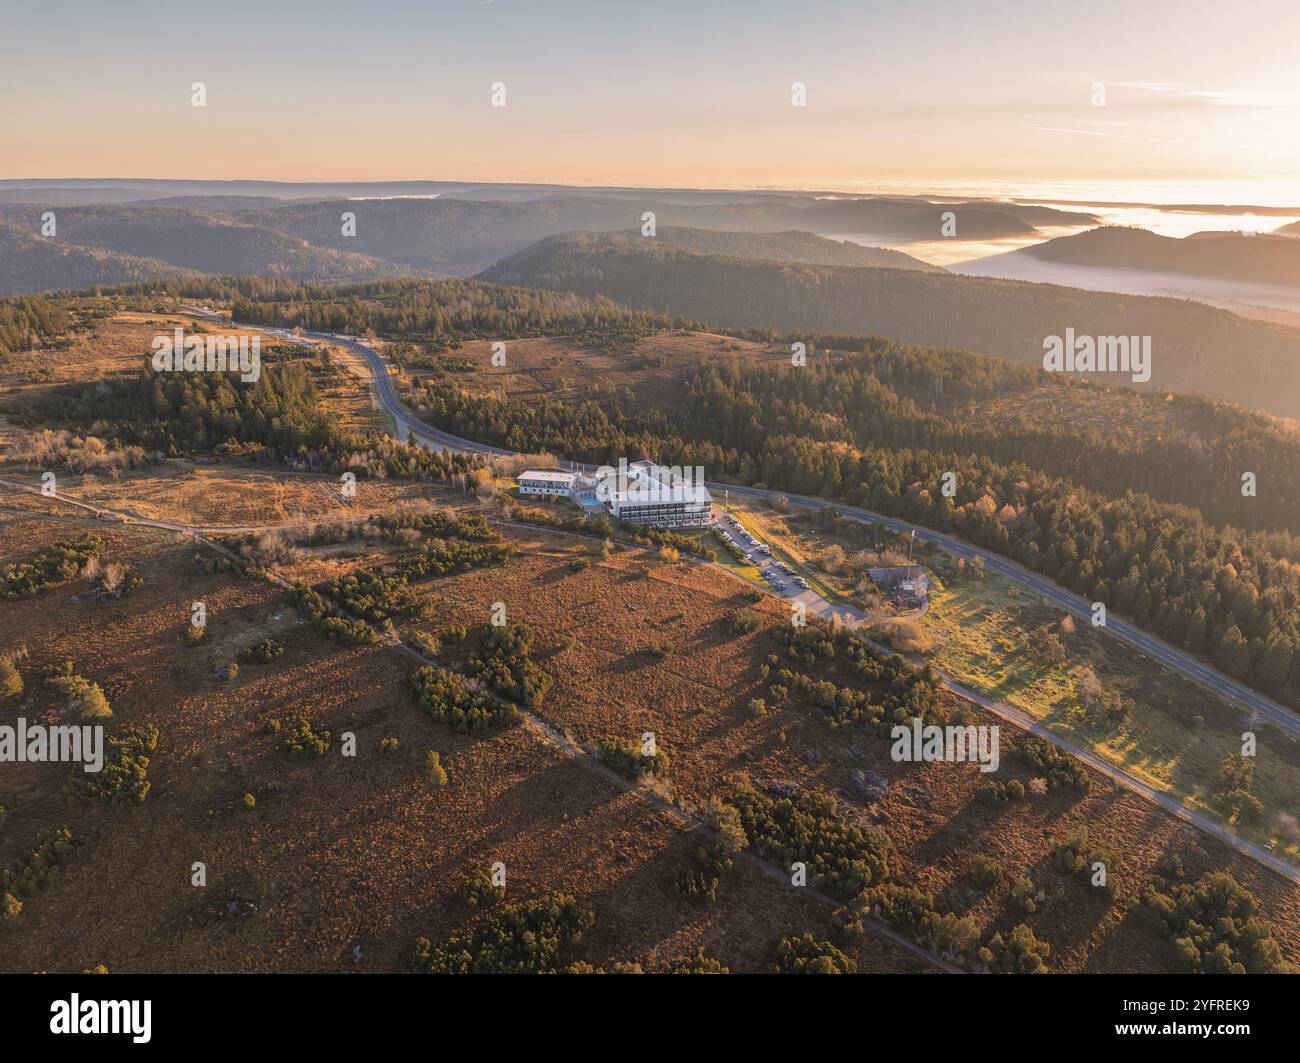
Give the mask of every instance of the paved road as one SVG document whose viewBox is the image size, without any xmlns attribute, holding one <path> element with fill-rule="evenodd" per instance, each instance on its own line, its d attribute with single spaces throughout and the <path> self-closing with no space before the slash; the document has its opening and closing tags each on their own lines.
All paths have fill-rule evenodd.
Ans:
<svg viewBox="0 0 1300 1063">
<path fill-rule="evenodd" d="M 1131 647 L 1262 718 L 1295 737 L 1300 737 L 1300 716 L 1150 634 L 1109 613 L 1105 630 Z M 913 531 L 918 539 L 933 543 L 953 555 L 967 559 L 980 558 L 988 570 L 992 570 L 1091 623 L 1093 604 L 1035 573 L 999 555 L 974 546 L 952 536 L 859 508 L 835 503 L 834 509 L 847 518 L 879 525 L 904 535 Z M 377 351 L 352 339 L 320 333 L 308 333 L 311 337 L 344 345 L 364 357 L 373 369 L 379 398 L 405 434 L 438 449 L 450 449 L 511 457 L 513 452 L 452 435 L 427 424 L 407 412 L 395 392 L 386 362 Z M 714 492 L 725 490 L 749 498 L 766 498 L 770 492 L 739 485 L 709 482 L 707 486 Z M 820 509 L 829 503 L 823 499 L 782 493 L 795 506 Z M 562 461 L 561 465 L 571 470 L 591 471 L 595 467 Z"/>
<path fill-rule="evenodd" d="M 199 526 L 178 524 L 140 516 L 129 510 L 111 507 L 100 503 L 89 502 L 54 490 L 48 494 L 39 486 L 19 481 L 0 478 L 0 485 L 34 495 L 52 498 L 71 506 L 90 512 L 94 516 L 109 523 L 130 524 L 189 534 L 210 535 L 245 534 L 263 531 L 281 525 L 233 525 Z"/>
<path fill-rule="evenodd" d="M 1187 822 L 1296 883 L 1300 883 L 1300 868 L 1238 836 L 1219 824 L 1140 781 L 1095 754 L 1055 734 L 1030 715 L 1005 703 L 994 701 L 946 678 L 945 688 L 1024 729 L 1069 751 L 1097 770 Z M 1107 631 L 1183 675 L 1239 703 L 1293 735 L 1300 735 L 1300 718 L 1253 691 L 1123 621 L 1108 617 Z M 911 533 L 961 558 L 980 557 L 987 567 L 1091 622 L 1090 603 L 1011 561 L 947 535 L 852 506 L 833 504 L 836 511 L 849 519 L 878 524 L 900 533 Z M 406 438 L 411 438 L 437 449 L 449 449 L 513 457 L 514 452 L 464 439 L 436 428 L 409 414 L 399 401 L 385 360 L 374 349 L 349 337 L 320 333 L 307 333 L 312 339 L 340 344 L 362 356 L 372 368 L 378 396 Z M 769 492 L 732 484 L 708 483 L 709 488 L 755 498 L 766 498 Z M 810 591 L 809 611 L 823 616 L 842 611 Z M 827 500 L 783 493 L 794 506 L 822 508 Z M 560 465 L 569 469 L 589 471 L 594 467 L 561 460 Z M 292 339 L 302 339 L 285 330 L 262 329 Z M 862 617 L 851 615 L 844 618 L 851 624 Z"/>
</svg>

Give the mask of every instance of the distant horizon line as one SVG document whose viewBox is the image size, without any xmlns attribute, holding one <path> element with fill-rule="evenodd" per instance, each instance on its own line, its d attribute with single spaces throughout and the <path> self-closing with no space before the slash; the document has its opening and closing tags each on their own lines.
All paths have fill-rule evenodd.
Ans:
<svg viewBox="0 0 1300 1063">
<path fill-rule="evenodd" d="M 483 186 L 513 189 L 718 194 L 735 194 L 862 198 L 910 198 L 940 202 L 961 199 L 1027 205 L 1042 202 L 1065 206 L 1129 209 L 1151 208 L 1192 213 L 1233 213 L 1300 214 L 1300 200 L 1295 205 L 1201 200 L 1191 201 L 1149 199 L 1073 198 L 1032 191 L 1035 182 L 1025 182 L 1012 194 L 997 194 L 974 183 L 963 192 L 951 187 L 924 191 L 926 184 L 919 182 L 910 185 L 912 192 L 886 188 L 864 189 L 760 185 L 638 185 L 611 183 L 579 184 L 564 182 L 445 178 L 289 179 L 245 177 L 238 178 L 136 177 L 79 176 L 75 177 L 30 177 L 0 178 L 0 189 L 13 191 L 56 186 L 65 188 L 126 187 L 136 184 L 171 185 L 318 187 L 412 186 L 471 187 Z"/>
</svg>

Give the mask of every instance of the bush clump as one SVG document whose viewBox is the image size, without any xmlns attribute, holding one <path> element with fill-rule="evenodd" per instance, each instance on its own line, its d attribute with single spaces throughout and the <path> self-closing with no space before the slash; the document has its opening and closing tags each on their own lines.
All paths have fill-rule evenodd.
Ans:
<svg viewBox="0 0 1300 1063">
<path fill-rule="evenodd" d="M 1057 870 L 1074 876 L 1094 889 L 1098 889 L 1107 900 L 1113 900 L 1115 895 L 1113 875 L 1119 864 L 1119 858 L 1109 852 L 1089 845 L 1087 826 L 1081 826 L 1074 836 L 1065 841 L 1053 843 L 1053 864 Z M 1104 885 L 1093 886 L 1097 863 L 1103 865 Z"/>
<path fill-rule="evenodd" d="M 727 975 L 731 971 L 715 958 L 707 956 L 701 947 L 695 953 L 668 960 L 661 968 L 662 973 L 678 975 Z"/>
<path fill-rule="evenodd" d="M 521 718 L 517 709 L 510 705 L 501 703 L 482 690 L 471 690 L 461 676 L 453 672 L 424 665 L 412 676 L 412 687 L 418 705 L 435 721 L 447 724 L 459 733 L 478 733 L 497 728 L 514 725 Z"/>
<path fill-rule="evenodd" d="M 82 798 L 109 803 L 141 804 L 148 795 L 151 785 L 147 777 L 152 755 L 156 752 L 159 739 L 159 730 L 150 723 L 144 727 L 128 726 L 117 735 L 106 738 L 104 762 L 100 773 L 74 772 L 73 791 Z"/>
<path fill-rule="evenodd" d="M 979 802 L 987 807 L 998 808 L 1024 799 L 1025 793 L 1024 785 L 1018 780 L 1013 779 L 1005 782 L 998 780 L 989 780 L 980 785 L 976 793 L 976 798 Z"/>
<path fill-rule="evenodd" d="M 60 672 L 47 679 L 47 683 L 67 697 L 67 711 L 81 721 L 104 719 L 112 716 L 112 710 L 106 695 L 98 685 L 71 671 L 71 662 L 65 662 Z"/>
<path fill-rule="evenodd" d="M 505 887 L 494 884 L 491 875 L 481 870 L 475 870 L 466 876 L 458 890 L 458 898 L 472 910 L 488 909 L 504 901 L 506 894 Z"/>
<path fill-rule="evenodd" d="M 1040 773 L 1045 779 L 1049 790 L 1069 788 L 1085 794 L 1089 789 L 1090 783 L 1085 769 L 1077 758 L 1048 741 L 1026 738 L 1016 747 L 1015 755 Z"/>
<path fill-rule="evenodd" d="M 285 754 L 290 761 L 299 763 L 313 761 L 322 758 L 329 749 L 331 734 L 328 730 L 314 730 L 308 720 L 302 719 L 286 734 L 284 746 Z"/>
<path fill-rule="evenodd" d="M 403 638 L 406 644 L 422 656 L 430 659 L 435 658 L 441 648 L 440 640 L 434 635 L 418 630 L 412 630 L 404 633 Z"/>
<path fill-rule="evenodd" d="M 577 958 L 573 954 L 584 935 L 596 923 L 593 913 L 569 895 L 554 895 L 546 898 L 503 907 L 465 932 L 436 947 L 425 938 L 417 939 L 412 966 L 417 972 L 435 974 L 507 973 L 559 973 Z"/>
<path fill-rule="evenodd" d="M 13 701 L 21 697 L 25 688 L 20 672 L 11 659 L 7 657 L 0 657 L 0 701 Z"/>
<path fill-rule="evenodd" d="M 606 735 L 597 740 L 597 750 L 601 761 L 624 777 L 634 780 L 646 775 L 663 776 L 668 772 L 670 761 L 666 751 L 657 747 L 654 754 L 648 755 L 642 752 L 642 746 L 637 741 L 613 735 Z"/>
<path fill-rule="evenodd" d="M 240 651 L 238 659 L 246 663 L 267 664 L 281 657 L 285 651 L 285 646 L 273 638 L 268 637 Z"/>
<path fill-rule="evenodd" d="M 975 886 L 984 890 L 990 889 L 1001 880 L 1002 872 L 996 861 L 984 854 L 975 854 L 967 863 L 965 871 L 966 875 Z"/>
<path fill-rule="evenodd" d="M 440 754 L 436 751 L 427 751 L 426 760 L 426 774 L 431 784 L 436 787 L 446 786 L 449 781 L 449 776 L 441 762 Z"/>
<path fill-rule="evenodd" d="M 1280 973 L 1288 970 L 1270 927 L 1254 918 L 1255 902 L 1253 896 L 1225 872 L 1209 872 L 1193 883 L 1155 884 L 1143 893 L 1142 905 L 1167 933 L 1187 970 L 1198 973 Z"/>
<path fill-rule="evenodd" d="M 103 541 L 96 535 L 87 533 L 55 542 L 29 559 L 0 564 L 0 600 L 13 600 L 30 597 L 74 578 L 93 560 L 99 557 L 103 549 Z"/>
<path fill-rule="evenodd" d="M 818 883 L 845 899 L 855 898 L 866 888 L 888 879 L 889 839 L 882 834 L 868 833 L 837 814 L 835 797 L 819 789 L 801 789 L 788 796 L 764 792 L 750 785 L 741 785 L 731 793 L 730 802 L 738 811 L 740 823 L 751 849 L 787 867 L 794 862 L 806 863 L 809 884 Z"/>
<path fill-rule="evenodd" d="M 20 857 L 11 865 L 0 871 L 0 895 L 9 895 L 19 900 L 32 896 L 58 877 L 58 868 L 73 857 L 84 841 L 68 828 L 62 827 L 51 831 L 44 835 L 35 846 Z"/>
<path fill-rule="evenodd" d="M 1051 946 L 1039 940 L 1028 926 L 1020 923 L 1005 936 L 999 932 L 993 936 L 985 947 L 979 950 L 980 962 L 991 972 L 997 974 L 1030 974 L 1045 973 L 1047 969 L 1047 960 L 1051 952 Z"/>
<path fill-rule="evenodd" d="M 738 608 L 730 611 L 725 618 L 725 622 L 728 629 L 732 634 L 738 636 L 753 632 L 759 627 L 760 620 L 759 615 L 749 609 Z"/>
<path fill-rule="evenodd" d="M 806 932 L 803 936 L 782 938 L 777 947 L 777 957 L 772 969 L 774 973 L 795 974 L 856 974 L 856 963 L 830 942 L 818 940 Z"/>
</svg>

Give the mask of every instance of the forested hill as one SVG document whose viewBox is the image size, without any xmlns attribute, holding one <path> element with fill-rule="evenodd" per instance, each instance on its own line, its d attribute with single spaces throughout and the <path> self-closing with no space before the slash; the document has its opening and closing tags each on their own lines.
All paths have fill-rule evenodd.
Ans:
<svg viewBox="0 0 1300 1063">
<path fill-rule="evenodd" d="M 814 265 L 886 268 L 942 273 L 943 269 L 899 251 L 830 239 L 801 231 L 770 232 L 764 233 L 716 230 L 673 226 L 661 227 L 656 230 L 654 241 L 704 255 L 717 255 Z M 636 229 L 607 235 L 630 242 L 643 238 Z M 511 282 L 510 277 L 498 276 L 497 280 Z M 562 234 L 554 238 L 563 241 L 569 234 Z M 584 234 L 575 234 L 580 241 Z"/>
<path fill-rule="evenodd" d="M 71 270 L 65 275 L 48 271 L 42 278 L 45 287 L 72 288 L 95 282 L 123 281 L 146 276 L 166 276 L 189 271 L 269 275 L 338 283 L 410 275 L 420 270 L 383 261 L 354 251 L 315 246 L 296 237 L 215 214 L 191 210 L 115 206 L 111 207 L 61 207 L 57 209 L 57 239 L 51 243 L 82 253 L 97 249 L 123 256 L 157 260 L 148 272 L 134 272 L 96 278 Z M 11 212 L 5 220 L 15 228 L 27 233 L 40 232 L 40 208 L 26 208 Z"/>
<path fill-rule="evenodd" d="M 192 272 L 156 259 L 120 253 L 43 238 L 0 221 L 0 295 L 18 294 L 60 288 L 72 289 L 101 284 L 117 284 L 156 277 L 183 276 Z"/>
<path fill-rule="evenodd" d="M 1178 239 L 1135 228 L 1111 226 L 1050 240 L 1012 253 L 1061 264 L 1159 274 L 1179 274 L 1262 285 L 1300 287 L 1300 242 L 1282 235 L 1205 232 Z"/>
<path fill-rule="evenodd" d="M 597 464 L 651 455 L 665 464 L 702 465 L 710 477 L 843 501 L 945 531 L 1019 562 L 1092 601 L 1099 601 L 1170 642 L 1213 660 L 1219 668 L 1294 707 L 1300 704 L 1300 543 L 1281 533 L 1245 535 L 1208 526 L 1196 511 L 1129 490 L 1114 496 L 1088 490 L 1019 462 L 1005 463 L 970 453 L 876 444 L 874 417 L 839 417 L 804 403 L 824 404 L 835 370 L 813 380 L 803 368 L 740 374 L 703 366 L 687 378 L 684 398 L 672 408 L 638 412 L 625 408 L 616 395 L 572 404 L 548 398 L 536 404 L 471 392 L 455 383 L 424 379 L 413 380 L 407 399 L 427 421 L 458 434 L 531 453 L 550 451 Z M 947 472 L 955 475 L 956 495 L 946 499 L 939 489 Z M 873 374 L 848 365 L 867 388 Z"/>
<path fill-rule="evenodd" d="M 1095 292 L 1042 284 L 902 270 L 802 265 L 696 253 L 637 235 L 575 233 L 544 240 L 480 273 L 478 280 L 513 282 L 586 296 L 605 296 L 629 307 L 708 322 L 721 327 L 879 335 L 905 342 L 973 351 L 1041 366 L 1045 339 L 1074 328 L 1076 335 L 1152 336 L 1151 382 L 1133 385 L 1165 391 L 1199 393 L 1288 416 L 1300 416 L 1300 331 L 1238 316 L 1190 301 Z M 1103 383 L 1129 383 L 1127 374 L 1098 374 Z"/>
<path fill-rule="evenodd" d="M 356 251 L 425 271 L 461 275 L 471 274 L 546 237 L 573 231 L 622 231 L 641 226 L 644 213 L 653 213 L 665 240 L 671 228 L 678 236 L 672 241 L 710 252 L 845 265 L 891 265 L 901 268 L 928 268 L 906 254 L 863 248 L 813 235 L 820 232 L 889 234 L 900 239 L 931 238 L 940 231 L 942 208 L 929 203 L 890 201 L 745 201 L 693 204 L 660 201 L 648 193 L 635 200 L 589 196 L 558 196 L 519 203 L 454 199 L 306 202 L 249 211 L 232 216 L 240 221 L 302 238 L 315 246 Z M 986 231 L 991 236 L 1033 234 L 1032 224 L 1014 215 L 971 206 L 961 214 L 964 236 Z M 358 217 L 355 237 L 340 237 L 340 212 L 351 211 Z M 704 244 L 706 231 L 718 231 L 721 242 Z M 741 239 L 742 233 L 756 238 L 752 243 Z"/>
</svg>

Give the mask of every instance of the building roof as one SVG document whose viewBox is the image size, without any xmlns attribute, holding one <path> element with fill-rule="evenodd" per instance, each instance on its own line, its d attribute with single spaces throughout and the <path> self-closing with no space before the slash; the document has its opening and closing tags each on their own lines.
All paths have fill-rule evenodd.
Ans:
<svg viewBox="0 0 1300 1063">
<path fill-rule="evenodd" d="M 516 478 L 518 482 L 529 481 L 563 481 L 571 484 L 576 478 L 576 474 L 557 470 L 546 471 L 542 470 L 529 470 L 519 474 Z"/>
<path fill-rule="evenodd" d="M 701 505 L 711 504 L 712 500 L 710 493 L 701 481 L 681 478 L 671 467 L 659 466 L 647 459 L 630 464 L 627 468 L 627 491 L 610 491 L 607 496 L 610 503 L 627 504 L 666 504 L 671 503 Z"/>
</svg>

